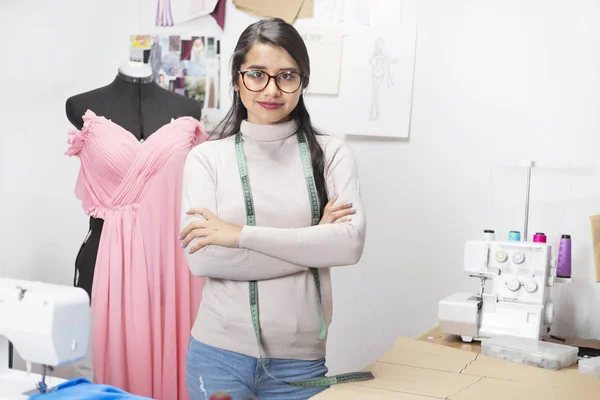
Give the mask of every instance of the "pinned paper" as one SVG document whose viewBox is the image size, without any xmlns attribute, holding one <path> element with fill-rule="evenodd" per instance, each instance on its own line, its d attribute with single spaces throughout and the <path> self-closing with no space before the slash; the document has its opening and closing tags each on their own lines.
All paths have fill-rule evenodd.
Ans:
<svg viewBox="0 0 600 400">
<path fill-rule="evenodd" d="M 314 0 L 304 0 L 298 15 L 298 18 L 312 18 L 314 15 Z"/>
<path fill-rule="evenodd" d="M 404 24 L 376 27 L 371 26 L 353 30 L 343 37 L 343 56 L 352 60 L 341 64 L 339 91 L 335 100 L 336 106 L 345 111 L 343 118 L 331 118 L 329 109 L 324 107 L 311 110 L 312 119 L 324 130 L 341 135 L 378 136 L 404 139 L 409 137 L 416 49 L 417 25 Z M 311 63 L 320 61 L 311 57 Z M 337 74 L 329 79 L 337 80 Z"/>
<path fill-rule="evenodd" d="M 215 37 L 189 33 L 185 35 L 130 35 L 130 61 L 148 64 L 153 72 L 155 82 L 164 89 L 193 99 L 199 102 L 204 114 L 207 109 L 220 109 L 220 93 L 221 47 L 220 40 Z"/>
<path fill-rule="evenodd" d="M 299 14 L 305 1 L 306 0 L 237 0 L 233 0 L 233 4 L 240 10 L 253 14 L 262 18 L 280 18 L 291 24 L 295 21 Z M 302 12 L 306 13 L 306 9 Z"/>
<path fill-rule="evenodd" d="M 343 27 L 339 26 L 323 26 L 298 29 L 307 47 L 311 65 L 311 72 L 309 85 L 307 89 L 307 93 L 312 94 L 338 94 L 339 89 L 343 41 Z"/>
</svg>

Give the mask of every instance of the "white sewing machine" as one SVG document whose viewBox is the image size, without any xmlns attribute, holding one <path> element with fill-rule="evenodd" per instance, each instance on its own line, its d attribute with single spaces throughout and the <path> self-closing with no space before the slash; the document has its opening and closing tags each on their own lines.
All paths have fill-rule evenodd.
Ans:
<svg viewBox="0 0 600 400">
<path fill-rule="evenodd" d="M 42 392 L 64 381 L 57 378 L 47 378 L 46 371 L 50 368 L 78 361 L 85 356 L 88 346 L 91 315 L 88 295 L 83 289 L 72 287 L 4 278 L 0 277 L 0 400 L 26 399 L 33 394 Z M 15 349 L 26 362 L 42 365 L 44 373 L 41 375 L 8 368 L 9 364 L 9 340 Z"/>
<path fill-rule="evenodd" d="M 540 339 L 547 334 L 553 321 L 554 309 L 550 294 L 550 289 L 554 282 L 554 260 L 551 253 L 551 246 L 545 243 L 506 241 L 483 241 L 468 241 L 465 246 L 464 259 L 464 270 L 471 276 L 482 280 L 480 293 L 454 293 L 439 302 L 438 318 L 441 330 L 445 333 L 459 335 L 465 341 L 505 335 L 536 339 Z M 491 291 L 485 292 L 485 280 L 491 280 Z"/>
</svg>

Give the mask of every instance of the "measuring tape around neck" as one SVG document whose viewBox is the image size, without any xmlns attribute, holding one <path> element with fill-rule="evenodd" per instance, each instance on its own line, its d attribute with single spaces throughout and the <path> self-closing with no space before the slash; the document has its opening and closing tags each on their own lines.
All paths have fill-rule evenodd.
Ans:
<svg viewBox="0 0 600 400">
<path fill-rule="evenodd" d="M 260 330 L 257 281 L 249 281 L 249 287 L 250 307 L 253 326 L 258 346 L 261 365 L 266 374 L 278 381 L 291 386 L 316 387 L 324 387 L 347 382 L 355 382 L 375 379 L 371 372 L 354 372 L 328 377 L 311 379 L 295 382 L 284 381 L 273 376 L 268 370 L 263 360 L 260 336 Z M 307 142 L 303 134 L 300 132 L 296 134 L 311 208 L 312 220 L 312 226 L 320 223 L 320 208 Z M 243 192 L 248 226 L 256 226 L 256 219 L 255 210 L 243 146 L 242 133 L 238 132 L 235 138 L 236 156 Z M 311 268 L 319 299 L 319 310 L 322 322 L 322 327 L 317 339 L 323 340 L 327 332 L 327 322 L 322 311 L 322 298 L 319 272 L 317 268 Z"/>
</svg>

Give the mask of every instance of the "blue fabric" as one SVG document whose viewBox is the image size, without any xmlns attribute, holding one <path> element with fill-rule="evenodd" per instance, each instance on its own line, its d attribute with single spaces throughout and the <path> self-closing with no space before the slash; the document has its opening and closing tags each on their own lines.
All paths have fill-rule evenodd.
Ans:
<svg viewBox="0 0 600 400">
<path fill-rule="evenodd" d="M 268 376 L 264 371 L 259 359 L 209 346 L 191 338 L 188 349 L 186 364 L 186 378 L 189 396 L 191 400 L 208 400 L 216 392 L 225 392 L 230 394 L 233 400 L 242 400 L 256 398 L 263 400 L 302 400 L 307 399 L 323 391 L 327 387 L 297 387 L 284 384 Z M 294 381 L 325 377 L 328 369 L 325 365 L 325 359 L 310 361 L 283 359 L 264 359 L 265 364 L 270 373 L 281 380 Z"/>
<path fill-rule="evenodd" d="M 123 399 L 140 400 L 148 400 L 148 398 L 130 394 L 117 388 L 111 386 L 91 383 L 90 381 L 82 378 L 78 378 L 63 383 L 57 386 L 47 393 L 43 394 L 35 394 L 28 399 L 33 400 L 52 400 L 56 399 L 65 400 L 119 400 Z"/>
</svg>

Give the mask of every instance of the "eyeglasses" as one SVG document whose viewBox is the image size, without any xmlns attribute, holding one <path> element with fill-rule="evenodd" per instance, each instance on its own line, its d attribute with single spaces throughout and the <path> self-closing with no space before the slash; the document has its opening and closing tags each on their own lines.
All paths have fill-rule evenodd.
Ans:
<svg viewBox="0 0 600 400">
<path fill-rule="evenodd" d="M 274 79 L 278 89 L 285 93 L 294 93 L 300 88 L 304 77 L 299 73 L 290 71 L 288 72 L 282 72 L 274 76 L 260 70 L 245 70 L 237 72 L 242 76 L 243 85 L 250 91 L 255 92 L 261 91 L 267 87 L 272 77 Z"/>
</svg>

